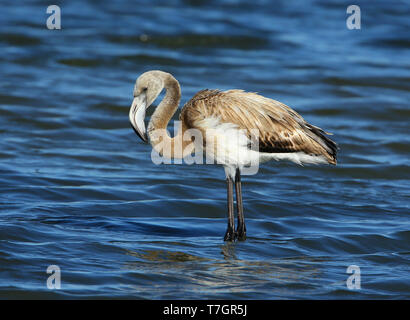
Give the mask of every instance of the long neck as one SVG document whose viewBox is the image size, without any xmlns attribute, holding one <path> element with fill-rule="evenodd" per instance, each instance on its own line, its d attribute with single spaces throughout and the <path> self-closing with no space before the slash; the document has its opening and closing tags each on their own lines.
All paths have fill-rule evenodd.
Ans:
<svg viewBox="0 0 410 320">
<path fill-rule="evenodd" d="M 167 127 L 169 122 L 179 106 L 181 95 L 181 90 L 178 82 L 171 74 L 166 74 L 163 79 L 166 93 L 163 99 L 154 112 L 148 125 L 148 134 L 152 147 L 161 155 L 167 158 L 182 158 L 186 155 L 192 153 L 192 148 L 186 146 L 190 145 L 190 141 L 183 141 L 182 138 L 186 128 L 182 122 L 177 133 L 173 138 L 168 134 Z"/>
</svg>

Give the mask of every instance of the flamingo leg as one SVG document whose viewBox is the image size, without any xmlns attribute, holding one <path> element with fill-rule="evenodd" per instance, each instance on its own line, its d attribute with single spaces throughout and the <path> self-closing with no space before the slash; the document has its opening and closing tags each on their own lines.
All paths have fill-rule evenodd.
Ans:
<svg viewBox="0 0 410 320">
<path fill-rule="evenodd" d="M 233 192 L 233 181 L 232 179 L 229 175 L 226 180 L 227 182 L 227 190 L 228 210 L 228 224 L 226 234 L 225 233 L 224 241 L 233 241 L 235 240 L 234 221 L 234 213 Z"/>
<path fill-rule="evenodd" d="M 246 238 L 246 229 L 243 210 L 242 192 L 241 189 L 241 178 L 240 171 L 238 168 L 236 171 L 235 180 L 236 200 L 237 204 L 238 220 L 237 228 L 235 232 L 235 237 L 239 240 L 245 240 Z"/>
</svg>

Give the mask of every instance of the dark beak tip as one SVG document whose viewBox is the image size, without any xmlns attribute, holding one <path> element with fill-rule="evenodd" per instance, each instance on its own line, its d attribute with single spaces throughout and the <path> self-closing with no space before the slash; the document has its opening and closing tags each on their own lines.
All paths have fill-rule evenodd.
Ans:
<svg viewBox="0 0 410 320">
<path fill-rule="evenodd" d="M 144 143 L 148 143 L 148 138 L 146 133 L 143 134 L 133 126 L 132 127 L 133 129 L 136 134 Z"/>
<path fill-rule="evenodd" d="M 146 133 L 144 132 L 145 133 L 141 134 L 141 139 L 144 141 L 142 142 L 148 143 L 148 137 Z"/>
</svg>

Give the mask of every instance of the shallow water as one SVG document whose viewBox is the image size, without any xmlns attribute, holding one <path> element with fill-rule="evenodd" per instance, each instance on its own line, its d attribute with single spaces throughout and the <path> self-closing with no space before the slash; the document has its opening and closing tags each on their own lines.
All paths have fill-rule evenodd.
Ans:
<svg viewBox="0 0 410 320">
<path fill-rule="evenodd" d="M 409 103 L 410 79 L 409 4 L 405 1 L 356 1 L 362 11 L 362 30 L 346 29 L 346 3 L 342 1 L 281 1 L 274 5 L 267 1 L 248 4 L 244 1 L 157 1 L 123 1 L 113 4 L 90 0 L 64 2 L 61 6 L 62 30 L 46 29 L 46 1 L 32 1 L 20 7 L 12 1 L 3 1 L 0 38 L 0 65 L 2 76 L 0 91 L 0 298 L 98 298 L 199 299 L 206 298 L 239 299 L 303 299 L 410 298 L 409 147 Z M 238 88 L 257 92 L 285 103 L 301 113 L 306 120 L 333 133 L 341 149 L 338 167 L 315 167 L 273 163 L 262 165 L 258 175 L 243 177 L 243 192 L 248 234 L 246 242 L 224 243 L 222 239 L 226 226 L 226 192 L 223 168 L 197 165 L 154 165 L 151 161 L 151 148 L 140 141 L 129 126 L 128 115 L 134 82 L 138 75 L 150 69 L 170 71 L 181 83 L 183 103 L 202 88 Z M 61 270 L 61 290 L 49 290 L 46 285 L 48 265 L 58 265 Z M 362 289 L 348 290 L 346 268 L 351 265 L 360 266 Z"/>
</svg>

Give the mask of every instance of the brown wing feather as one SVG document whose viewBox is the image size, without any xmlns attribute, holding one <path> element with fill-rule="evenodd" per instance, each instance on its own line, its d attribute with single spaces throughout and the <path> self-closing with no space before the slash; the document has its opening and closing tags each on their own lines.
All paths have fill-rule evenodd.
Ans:
<svg viewBox="0 0 410 320">
<path fill-rule="evenodd" d="M 240 129 L 246 129 L 251 139 L 251 129 L 259 129 L 259 151 L 270 153 L 303 152 L 310 155 L 324 155 L 330 164 L 336 164 L 337 144 L 328 138 L 323 130 L 308 123 L 295 111 L 281 102 L 266 98 L 257 94 L 240 90 L 231 90 L 222 92 L 218 90 L 202 90 L 186 103 L 181 112 L 180 119 L 185 122 L 188 128 L 195 128 L 195 121 L 211 117 L 217 117 L 223 122 L 235 123 Z"/>
</svg>

